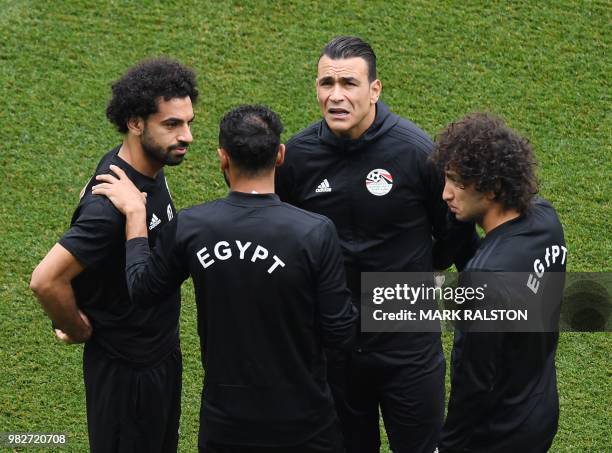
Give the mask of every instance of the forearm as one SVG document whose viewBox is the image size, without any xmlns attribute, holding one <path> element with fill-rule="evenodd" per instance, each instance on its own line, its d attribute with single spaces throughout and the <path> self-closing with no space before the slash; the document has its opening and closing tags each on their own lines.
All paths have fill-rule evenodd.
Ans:
<svg viewBox="0 0 612 453">
<path fill-rule="evenodd" d="M 130 221 L 126 225 L 128 236 L 125 246 L 126 258 L 126 280 L 131 301 L 136 305 L 147 306 L 156 304 L 165 301 L 171 295 L 180 288 L 181 283 L 189 276 L 186 256 L 177 249 L 176 239 L 177 217 L 162 228 L 157 239 L 155 247 L 150 248 L 145 225 L 144 233 L 142 227 L 132 221 L 134 216 L 129 214 Z"/>
<path fill-rule="evenodd" d="M 146 271 L 146 266 L 150 253 L 148 242 L 148 234 L 146 224 L 146 210 L 143 205 L 142 207 L 137 207 L 125 213 L 126 217 L 126 279 L 131 301 L 137 305 L 146 306 L 154 299 L 149 297 L 143 285 L 143 275 Z M 145 297 L 140 296 L 146 293 Z M 132 241 L 134 238 L 139 240 Z"/>
<path fill-rule="evenodd" d="M 341 297 L 332 298 L 326 297 L 325 303 L 320 304 L 320 324 L 322 331 L 322 337 L 324 346 L 328 348 L 337 349 L 350 349 L 355 341 L 358 330 L 358 312 L 350 300 L 350 295 L 341 301 Z"/>
<path fill-rule="evenodd" d="M 38 287 L 32 286 L 34 293 L 46 314 L 52 321 L 56 328 L 60 329 L 76 341 L 83 342 L 87 340 L 91 335 L 91 327 L 86 324 L 80 316 L 73 291 L 69 281 L 54 284 L 46 287 Z"/>
<path fill-rule="evenodd" d="M 128 240 L 139 237 L 148 237 L 146 222 L 146 209 L 143 204 L 143 206 L 137 208 L 126 212 L 126 240 Z"/>
<path fill-rule="evenodd" d="M 126 243 L 126 279 L 131 301 L 137 305 L 148 306 L 155 298 L 150 297 L 146 286 L 143 281 L 143 278 L 146 274 L 147 262 L 150 255 L 150 251 L 148 241 L 140 236 L 135 236 L 131 238 L 128 237 Z"/>
<path fill-rule="evenodd" d="M 30 287 L 39 301 L 44 310 L 55 325 L 75 341 L 86 341 L 91 334 L 91 327 L 84 321 L 78 308 L 71 284 L 72 279 L 76 277 L 84 268 L 71 253 L 58 243 L 49 252 L 32 273 Z"/>
</svg>

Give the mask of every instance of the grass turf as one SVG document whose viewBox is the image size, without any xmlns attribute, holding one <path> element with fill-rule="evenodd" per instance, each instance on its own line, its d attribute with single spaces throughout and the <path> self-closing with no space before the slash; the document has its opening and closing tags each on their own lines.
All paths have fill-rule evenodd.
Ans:
<svg viewBox="0 0 612 453">
<path fill-rule="evenodd" d="M 194 126 L 195 142 L 185 164 L 166 173 L 178 208 L 223 195 L 227 191 L 218 171 L 215 154 L 218 120 L 227 109 L 241 103 L 266 103 L 280 113 L 286 128 L 285 139 L 319 117 L 313 89 L 316 61 L 323 43 L 336 34 L 358 34 L 370 42 L 377 53 L 385 103 L 432 134 L 469 111 L 487 109 L 498 113 L 531 138 L 539 158 L 542 194 L 554 203 L 563 222 L 569 247 L 570 271 L 609 271 L 612 242 L 609 235 L 611 178 L 609 57 L 611 8 L 607 1 L 432 2 L 420 1 L 352 2 L 244 1 L 92 2 L 73 0 L 62 2 L 0 0 L 0 134 L 3 144 L 0 171 L 0 250 L 2 258 L 0 281 L 0 431 L 60 431 L 69 433 L 68 451 L 86 451 L 87 445 L 80 347 L 65 347 L 54 342 L 48 321 L 27 289 L 30 272 L 67 227 L 80 190 L 103 152 L 121 141 L 103 115 L 111 81 L 141 58 L 163 54 L 172 56 L 197 69 L 202 94 Z M 611 335 L 605 334 L 562 334 L 558 358 L 561 421 L 553 452 L 610 451 Z M 191 284 L 183 288 L 182 338 L 185 361 L 181 451 L 195 451 L 201 379 Z M 445 350 L 449 351 L 450 335 L 445 335 Z"/>
</svg>

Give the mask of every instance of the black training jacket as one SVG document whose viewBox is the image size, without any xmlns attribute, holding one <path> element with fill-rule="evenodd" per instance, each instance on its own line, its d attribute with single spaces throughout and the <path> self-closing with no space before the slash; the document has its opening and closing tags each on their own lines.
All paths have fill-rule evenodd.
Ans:
<svg viewBox="0 0 612 453">
<path fill-rule="evenodd" d="M 141 305 L 156 300 L 150 297 L 173 291 L 189 276 L 193 278 L 198 312 L 198 324 L 205 374 L 201 418 L 201 438 L 227 444 L 277 446 L 296 444 L 307 439 L 336 419 L 332 399 L 327 382 L 323 347 L 349 348 L 355 334 L 357 314 L 346 286 L 341 252 L 334 226 L 328 219 L 281 202 L 275 194 L 251 194 L 231 192 L 227 197 L 181 211 L 161 233 L 151 255 L 145 238 L 136 238 L 126 243 L 126 273 L 132 301 Z"/>
<path fill-rule="evenodd" d="M 443 178 L 429 159 L 433 145 L 429 137 L 413 123 L 390 112 L 386 105 L 379 101 L 376 105 L 376 116 L 372 125 L 359 139 L 351 140 L 334 136 L 324 119 L 301 131 L 288 141 L 285 162 L 277 171 L 276 190 L 282 200 L 304 209 L 325 215 L 333 221 L 338 231 L 343 252 L 348 284 L 352 292 L 355 304 L 359 305 L 361 272 L 424 272 L 451 265 L 453 259 L 461 266 L 475 249 L 477 242 L 473 224 L 464 224 L 450 218 L 446 204 L 442 199 Z M 439 339 L 439 334 L 378 334 L 361 334 L 358 347 L 368 350 L 385 350 L 415 348 Z"/>
<path fill-rule="evenodd" d="M 447 417 L 441 437 L 440 451 L 499 452 L 536 451 L 536 445 L 545 445 L 553 441 L 559 414 L 555 364 L 558 332 L 519 332 L 507 333 L 464 332 L 456 331 L 452 360 L 451 391 Z M 467 264 L 465 272 L 483 272 L 523 273 L 535 277 L 541 269 L 545 283 L 549 273 L 565 273 L 567 254 L 562 226 L 553 207 L 545 200 L 537 198 L 526 214 L 498 226 L 486 235 L 475 255 Z M 526 277 L 524 287 L 512 288 L 512 297 L 534 303 L 561 301 L 563 284 L 540 284 L 537 296 L 528 288 Z"/>
</svg>

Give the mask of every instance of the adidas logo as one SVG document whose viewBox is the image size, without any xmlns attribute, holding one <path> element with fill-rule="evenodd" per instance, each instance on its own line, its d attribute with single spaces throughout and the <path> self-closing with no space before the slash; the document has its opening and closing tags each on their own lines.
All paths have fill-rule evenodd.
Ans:
<svg viewBox="0 0 612 453">
<path fill-rule="evenodd" d="M 153 213 L 149 226 L 149 230 L 151 230 L 157 226 L 161 223 L 161 220 L 157 217 L 155 213 Z"/>
<path fill-rule="evenodd" d="M 315 190 L 316 193 L 327 192 L 331 192 L 332 190 L 329 183 L 327 179 L 324 179 Z"/>
</svg>

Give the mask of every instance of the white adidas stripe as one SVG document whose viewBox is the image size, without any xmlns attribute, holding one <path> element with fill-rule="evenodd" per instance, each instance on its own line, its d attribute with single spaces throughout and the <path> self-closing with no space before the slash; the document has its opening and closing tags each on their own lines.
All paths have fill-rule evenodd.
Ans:
<svg viewBox="0 0 612 453">
<path fill-rule="evenodd" d="M 319 193 L 322 192 L 331 192 L 332 190 L 330 186 L 329 181 L 326 179 L 324 179 L 319 185 L 316 189 L 315 192 Z"/>
</svg>

